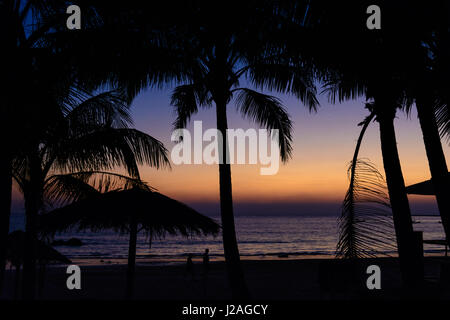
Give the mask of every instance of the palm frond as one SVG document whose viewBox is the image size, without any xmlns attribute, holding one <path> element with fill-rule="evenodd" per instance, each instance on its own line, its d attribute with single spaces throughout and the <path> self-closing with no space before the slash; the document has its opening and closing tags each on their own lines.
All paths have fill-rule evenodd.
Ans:
<svg viewBox="0 0 450 320">
<path fill-rule="evenodd" d="M 130 177 L 116 173 L 100 171 L 87 171 L 85 172 L 79 172 L 64 174 L 55 174 L 46 179 L 44 186 L 44 198 L 47 204 L 51 206 L 59 206 L 64 205 L 90 197 L 100 193 L 104 193 L 116 190 L 126 190 L 138 187 L 144 190 L 156 190 L 139 179 Z"/>
<path fill-rule="evenodd" d="M 121 128 L 105 128 L 83 136 L 65 140 L 63 144 L 54 146 L 54 150 L 49 150 L 50 153 L 54 154 L 55 159 L 53 169 L 68 172 L 73 172 L 91 170 L 108 170 L 118 166 L 124 166 L 130 175 L 134 177 L 139 177 L 138 165 L 146 164 L 157 168 L 170 166 L 167 154 L 167 150 L 160 141 L 146 134 L 135 129 Z"/>
<path fill-rule="evenodd" d="M 154 19 L 149 18 L 144 22 L 137 24 L 131 19 L 122 20 L 123 12 L 116 12 L 117 16 L 106 13 L 103 19 L 108 20 L 100 22 L 100 26 L 95 26 L 91 28 L 85 28 L 74 33 L 69 30 L 58 31 L 46 37 L 47 46 L 58 48 L 62 47 L 71 53 L 71 63 L 74 67 L 73 73 L 76 78 L 90 87 L 101 86 L 120 86 L 126 88 L 127 96 L 134 98 L 143 90 L 150 87 L 156 87 L 161 88 L 165 85 L 171 85 L 189 81 L 192 63 L 189 55 L 181 49 L 178 43 L 174 44 L 169 38 L 175 35 L 165 33 L 152 24 Z"/>
<path fill-rule="evenodd" d="M 446 98 L 437 99 L 437 100 L 435 104 L 435 115 L 437 124 L 439 128 L 440 134 L 442 138 L 446 138 L 449 143 L 450 143 L 450 110 L 449 106 L 448 101 Z"/>
<path fill-rule="evenodd" d="M 320 94 L 326 94 L 330 102 L 334 104 L 338 101 L 341 102 L 348 100 L 352 100 L 356 99 L 365 95 L 366 91 L 366 87 L 362 81 L 358 81 L 354 76 L 350 77 L 346 77 L 342 75 L 338 75 L 335 73 L 329 73 L 324 80 L 323 89 Z"/>
<path fill-rule="evenodd" d="M 389 199 L 385 182 L 383 177 L 374 165 L 367 160 L 358 159 L 359 151 L 363 137 L 368 126 L 375 116 L 373 112 L 359 125 L 363 126 L 356 145 L 354 156 L 348 168 L 348 172 L 350 184 L 344 200 L 341 216 L 339 220 L 339 239 L 336 254 L 338 258 L 349 258 L 372 257 L 378 254 L 386 254 L 395 250 L 396 246 L 395 237 Z"/>
<path fill-rule="evenodd" d="M 279 130 L 279 144 L 281 159 L 285 162 L 290 158 L 292 151 L 292 123 L 288 114 L 278 98 L 260 93 L 246 88 L 240 88 L 236 101 L 236 106 L 244 116 L 248 117 L 267 129 L 275 129 Z"/>
<path fill-rule="evenodd" d="M 310 68 L 299 65 L 291 65 L 269 61 L 265 63 L 256 63 L 248 67 L 247 76 L 254 85 L 259 88 L 265 88 L 271 91 L 275 91 L 281 93 L 291 93 L 299 99 L 311 110 L 317 110 L 319 103 L 316 96 L 317 92 L 314 80 L 314 71 Z"/>
<path fill-rule="evenodd" d="M 59 175 L 54 175 L 48 178 L 44 186 L 44 199 L 45 203 L 49 206 L 58 205 L 62 205 L 69 203 L 73 201 L 77 201 L 91 195 L 98 193 L 97 189 L 92 186 L 86 182 L 84 177 L 79 178 L 77 174 L 57 174 Z"/>
<path fill-rule="evenodd" d="M 385 182 L 383 177 L 372 163 L 366 160 L 359 159 L 356 163 L 351 163 L 348 170 L 350 176 L 354 166 L 355 167 L 353 179 L 353 183 L 350 185 L 343 203 L 342 213 L 339 222 L 339 238 L 336 255 L 340 258 L 350 258 L 373 257 L 380 254 L 388 255 L 396 250 L 395 237 L 391 210 Z"/>
<path fill-rule="evenodd" d="M 74 106 L 73 102 L 70 106 L 72 108 L 68 112 L 65 118 L 69 123 L 69 127 L 76 130 L 77 128 L 95 125 L 97 127 L 102 125 L 105 126 L 117 128 L 125 128 L 132 124 L 132 120 L 129 111 L 129 101 L 124 90 L 119 89 L 115 89 L 94 95 L 90 95 L 78 104 Z"/>
<path fill-rule="evenodd" d="M 197 113 L 199 107 L 207 107 L 211 106 L 212 100 L 211 94 L 205 87 L 200 84 L 190 84 L 186 85 L 182 85 L 175 88 L 172 94 L 171 99 L 171 105 L 174 106 L 175 111 L 176 115 L 176 119 L 173 124 L 174 129 L 179 129 L 184 128 L 189 121 L 191 116 Z"/>
<path fill-rule="evenodd" d="M 21 193 L 24 193 L 24 189 L 26 182 L 26 181 L 29 176 L 28 170 L 29 168 L 28 163 L 26 158 L 18 156 L 17 156 L 13 159 L 12 164 L 12 177 L 13 179 L 17 184 Z"/>
</svg>

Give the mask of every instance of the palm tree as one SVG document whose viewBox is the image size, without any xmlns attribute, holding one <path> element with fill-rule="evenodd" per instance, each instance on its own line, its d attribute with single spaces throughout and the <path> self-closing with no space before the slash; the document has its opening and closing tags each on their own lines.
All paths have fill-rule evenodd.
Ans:
<svg viewBox="0 0 450 320">
<path fill-rule="evenodd" d="M 40 124 L 46 123 L 47 119 L 48 106 L 37 106 L 34 100 L 34 94 L 40 94 L 32 81 L 35 61 L 45 57 L 46 51 L 41 49 L 50 49 L 42 43 L 43 37 L 50 33 L 63 28 L 65 24 L 67 3 L 62 1 L 31 1 L 9 0 L 0 2 L 0 39 L 2 43 L 2 52 L 4 56 L 0 63 L 2 71 L 0 78 L 0 87 L 2 99 L 1 112 L 1 118 L 5 120 L 1 127 L 0 135 L 5 140 L 2 144 L 2 158 L 0 162 L 0 188 L 1 193 L 0 204 L 1 213 L 0 218 L 0 290 L 2 290 L 5 263 L 6 243 L 8 233 L 11 207 L 12 163 L 15 153 L 23 147 L 28 138 L 36 133 Z M 57 78 L 56 70 L 48 69 L 49 76 L 53 75 Z M 58 71 L 63 73 L 64 69 Z M 27 92 L 26 96 L 23 92 Z"/>
<path fill-rule="evenodd" d="M 1 38 L 6 45 L 4 50 L 9 58 L 1 60 L 5 63 L 2 74 L 1 86 L 6 108 L 2 108 L 2 119 L 8 119 L 2 129 L 2 136 L 15 137 L 14 141 L 5 143 L 0 172 L 2 191 L 2 213 L 0 231 L 0 253 L 1 285 L 5 262 L 5 246 L 9 225 L 11 194 L 12 160 L 18 151 L 28 150 L 29 154 L 25 155 L 29 161 L 31 181 L 42 181 L 42 175 L 38 164 L 41 160 L 37 156 L 40 143 L 39 139 L 54 121 L 59 121 L 58 117 L 60 104 L 49 104 L 47 93 L 54 84 L 58 82 L 58 92 L 52 92 L 61 99 L 69 96 L 70 86 L 74 83 L 90 92 L 97 89 L 99 85 L 121 86 L 127 89 L 128 97 L 133 98 L 142 88 L 171 79 L 176 79 L 179 75 L 179 69 L 177 64 L 162 63 L 167 60 L 170 50 L 159 50 L 152 41 L 152 35 L 140 32 L 150 30 L 146 28 L 136 30 L 134 20 L 125 21 L 120 19 L 122 29 L 114 19 L 106 19 L 110 13 L 114 18 L 122 14 L 122 8 L 117 8 L 108 1 L 83 1 L 83 32 L 72 32 L 66 29 L 65 23 L 67 18 L 66 9 L 70 1 L 1 1 Z M 34 251 L 35 215 L 40 205 L 37 195 L 35 200 L 28 197 L 27 205 L 27 218 L 28 242 L 24 265 L 24 285 L 32 285 L 34 281 Z M 38 195 L 40 186 L 34 182 L 27 186 L 31 194 Z M 25 295 L 32 298 L 34 290 L 30 288 L 24 291 Z M 151 28 L 158 34 L 157 29 L 152 23 Z M 125 12 L 132 14 L 129 7 Z M 129 170 L 138 171 L 129 166 Z M 62 90 L 60 84 L 66 85 Z"/>
<path fill-rule="evenodd" d="M 414 45 L 401 29 L 395 29 L 395 24 L 388 19 L 402 16 L 401 4 L 385 4 L 385 8 L 389 8 L 388 14 L 384 14 L 385 27 L 378 31 L 372 32 L 362 25 L 361 13 L 367 9 L 366 3 L 344 5 L 336 3 L 316 1 L 312 2 L 309 13 L 312 21 L 320 21 L 311 25 L 312 33 L 322 38 L 312 52 L 318 69 L 323 71 L 321 77 L 330 93 L 332 103 L 338 97 L 339 101 L 365 96 L 369 103 L 370 109 L 379 125 L 381 148 L 386 179 L 393 218 L 402 273 L 405 284 L 412 284 L 420 278 L 420 258 L 418 254 L 418 247 L 413 230 L 411 214 L 407 196 L 395 138 L 394 121 L 397 110 L 411 105 L 413 99 L 406 94 L 402 81 L 408 65 L 403 54 Z M 342 16 L 347 17 L 343 21 Z"/>
<path fill-rule="evenodd" d="M 138 68 L 134 60 L 124 53 L 129 51 L 129 43 L 125 41 L 109 41 L 118 31 L 110 28 L 115 22 L 106 23 L 99 18 L 98 12 L 103 12 L 112 6 L 110 2 L 83 1 L 83 32 L 70 32 L 66 27 L 66 10 L 71 1 L 11 1 L 0 2 L 1 28 L 0 35 L 7 58 L 2 60 L 1 90 L 4 103 L 1 110 L 3 119 L 8 119 L 0 132 L 2 137 L 9 137 L 3 145 L 0 173 L 1 201 L 2 214 L 0 220 L 0 288 L 3 281 L 6 249 L 5 245 L 9 227 L 11 197 L 12 163 L 17 151 L 32 150 L 29 154 L 37 154 L 39 138 L 30 141 L 29 137 L 39 137 L 57 117 L 59 105 L 49 104 L 45 95 L 54 82 L 68 83 L 64 90 L 68 90 L 72 83 L 76 82 L 88 91 L 94 90 L 100 85 L 111 84 L 115 86 L 125 83 L 130 99 L 143 87 L 160 81 L 164 76 L 157 76 L 156 71 L 141 62 Z M 34 264 L 32 245 L 35 222 L 33 216 L 27 216 L 27 225 L 29 237 L 29 243 L 24 266 L 24 284 L 32 283 Z M 33 165 L 29 175 L 38 177 L 32 180 L 40 180 L 38 165 Z M 36 211 L 39 204 L 37 199 L 27 203 L 30 212 Z M 122 36 L 121 40 L 136 39 L 134 30 Z M 115 43 L 115 47 L 106 46 L 98 39 L 109 39 L 107 43 Z M 162 62 L 158 59 L 154 62 L 150 59 L 152 67 Z M 28 296 L 32 296 L 32 289 L 24 291 Z M 37 192 L 39 185 L 29 187 Z M 57 92 L 60 98 L 68 93 Z M 36 157 L 32 163 L 40 162 Z M 95 44 L 92 51 L 89 46 Z M 92 34 L 101 29 L 100 33 Z M 142 36 L 139 41 L 144 42 Z"/>
<path fill-rule="evenodd" d="M 449 10 L 447 2 L 437 1 L 427 8 L 432 14 L 424 16 L 429 19 L 421 19 L 421 29 L 426 30 L 415 39 L 417 46 L 415 52 L 409 52 L 410 70 L 406 81 L 411 90 L 410 95 L 414 97 L 428 161 L 436 198 L 447 241 L 450 241 L 450 184 L 447 178 L 448 170 L 441 142 L 440 132 L 444 137 L 450 133 L 450 124 L 447 89 L 449 84 L 447 76 L 449 70 L 449 46 L 450 48 L 448 17 Z"/>
<path fill-rule="evenodd" d="M 394 225 L 397 241 L 397 245 L 404 282 L 408 285 L 415 283 L 420 277 L 420 258 L 418 250 L 418 244 L 413 231 L 411 213 L 408 200 L 399 157 L 398 152 L 394 127 L 394 119 L 397 109 L 401 107 L 405 102 L 395 90 L 390 90 L 385 87 L 386 80 L 384 83 L 382 93 L 378 90 L 377 85 L 371 86 L 370 81 L 367 87 L 366 97 L 373 97 L 373 101 L 371 104 L 371 110 L 375 115 L 379 125 L 382 156 L 391 207 L 393 215 Z M 339 87 L 338 91 L 342 92 L 350 89 L 338 85 Z M 390 88 L 394 87 L 393 83 Z"/>
<path fill-rule="evenodd" d="M 217 19 L 217 7 L 207 2 L 192 2 L 155 4 L 149 8 L 131 1 L 125 5 L 116 5 L 108 1 L 83 1 L 83 15 L 86 23 L 80 32 L 69 32 L 63 28 L 57 28 L 56 32 L 40 32 L 40 43 L 50 48 L 58 48 L 57 52 L 69 53 L 70 71 L 78 81 L 83 82 L 93 88 L 99 84 L 123 85 L 131 98 L 142 89 L 150 86 L 173 82 L 190 84 L 207 75 L 207 79 L 203 78 L 204 83 L 214 81 L 207 86 L 212 101 L 216 103 L 218 119 L 218 129 L 223 132 L 227 126 L 225 107 L 240 77 L 247 76 L 254 85 L 282 92 L 292 92 L 313 108 L 317 103 L 314 95 L 315 91 L 311 78 L 311 70 L 300 64 L 305 73 L 297 73 L 299 65 L 280 64 L 280 44 L 275 49 L 267 45 L 269 38 L 263 39 L 260 34 L 270 32 L 275 39 L 285 33 L 280 28 L 280 21 L 285 19 L 283 10 L 275 7 L 271 1 L 254 1 L 244 5 L 239 2 L 229 3 L 221 9 L 240 22 L 224 29 L 227 19 Z M 290 151 L 290 122 L 278 100 L 251 90 L 240 90 L 241 110 L 267 127 L 280 130 L 282 158 L 287 161 Z M 232 207 L 230 169 L 228 164 L 220 165 L 221 195 L 221 207 L 224 227 L 225 253 L 234 295 L 246 291 L 239 263 L 239 255 L 235 237 Z M 51 27 L 52 16 L 62 12 L 56 4 L 51 15 L 44 16 Z M 258 105 L 263 107 L 260 114 L 253 113 Z M 129 17 L 125 22 L 122 15 Z M 303 4 L 298 10 L 305 10 Z"/>
<path fill-rule="evenodd" d="M 0 82 L 1 94 L 4 98 L 0 109 L 2 119 L 9 119 L 1 126 L 0 133 L 1 137 L 12 136 L 11 133 L 14 127 L 11 122 L 12 114 L 15 108 L 10 105 L 12 101 L 12 97 L 7 94 L 14 86 L 8 84 L 16 82 L 17 78 L 13 77 L 14 73 L 13 58 L 13 51 L 16 47 L 17 35 L 17 31 L 5 34 L 5 30 L 14 30 L 13 27 L 16 20 L 17 16 L 14 4 L 11 2 L 8 3 L 3 1 L 0 4 L 0 29 L 1 27 L 0 39 L 6 49 L 4 51 L 7 56 L 1 63 L 1 67 L 3 71 Z M 3 288 L 3 284 L 6 258 L 6 249 L 7 237 L 9 232 L 11 204 L 12 186 L 11 163 L 14 143 L 9 143 L 9 139 L 5 139 L 2 150 L 2 156 L 0 162 L 0 234 L 0 292 Z"/>
<path fill-rule="evenodd" d="M 44 234 L 65 231 L 74 227 L 80 230 L 87 230 L 96 231 L 104 229 L 114 229 L 124 233 L 129 233 L 129 244 L 127 278 L 126 297 L 131 299 L 134 289 L 134 284 L 137 236 L 140 231 L 145 232 L 150 242 L 156 237 L 164 237 L 166 233 L 171 235 L 180 234 L 186 237 L 194 235 L 216 235 L 219 230 L 219 225 L 209 218 L 202 215 L 193 209 L 175 200 L 165 196 L 153 190 L 144 183 L 138 180 L 131 181 L 131 188 L 122 188 L 103 193 L 99 192 L 88 185 L 82 180 L 74 185 L 72 179 L 70 184 L 75 190 L 79 190 L 81 194 L 87 189 L 92 191 L 82 199 L 43 215 L 41 219 Z M 60 195 L 66 192 L 68 185 L 64 183 L 58 177 L 59 183 L 54 183 L 51 189 L 54 194 Z M 78 179 L 80 174 L 76 174 L 71 176 Z"/>
<path fill-rule="evenodd" d="M 58 105 L 59 115 L 53 125 L 48 127 L 30 146 L 18 153 L 14 161 L 13 170 L 13 176 L 24 196 L 26 216 L 26 230 L 29 235 L 35 237 L 36 232 L 38 215 L 46 209 L 45 196 L 45 191 L 52 177 L 56 174 L 109 169 L 122 165 L 132 177 L 139 178 L 138 164 L 147 164 L 158 168 L 168 165 L 167 151 L 159 141 L 139 131 L 127 127 L 132 123 L 128 113 L 129 102 L 122 90 L 114 90 L 100 93 L 93 96 L 79 88 L 71 88 L 69 96 L 52 96 L 52 91 L 47 97 L 46 102 Z M 24 264 L 24 296 L 31 299 L 34 295 L 35 271 L 33 243 L 30 241 L 26 248 L 26 252 Z"/>
<path fill-rule="evenodd" d="M 239 85 L 243 78 L 257 88 L 265 88 L 279 92 L 290 92 L 294 94 L 312 109 L 316 107 L 318 103 L 315 97 L 315 88 L 312 78 L 313 70 L 283 58 L 276 46 L 268 46 L 269 42 L 258 37 L 263 31 L 274 33 L 275 16 L 271 6 L 255 13 L 253 3 L 249 5 L 240 3 L 237 11 L 229 4 L 220 6 L 221 17 L 216 16 L 217 8 L 205 4 L 189 18 L 191 25 L 188 31 L 179 34 L 182 40 L 177 40 L 185 56 L 186 72 L 187 81 L 174 89 L 171 101 L 177 115 L 174 125 L 176 129 L 185 127 L 190 118 L 202 108 L 210 108 L 214 102 L 216 110 L 217 129 L 222 133 L 223 144 L 219 151 L 219 159 L 228 159 L 228 144 L 226 132 L 228 128 L 227 107 L 234 98 L 235 105 L 244 117 L 248 117 L 266 128 L 279 130 L 279 144 L 281 159 L 287 161 L 291 153 L 291 121 L 278 98 Z M 228 275 L 234 298 L 247 297 L 248 295 L 241 266 L 235 230 L 232 195 L 231 170 L 230 164 L 223 161 L 219 166 L 220 202 L 223 242 Z M 235 23 L 229 26 L 227 19 L 232 16 Z M 265 7 L 259 3 L 259 8 Z M 226 29 L 221 26 L 228 25 Z"/>
<path fill-rule="evenodd" d="M 383 95 L 381 99 L 376 97 L 375 100 L 376 105 L 381 100 L 381 106 L 375 106 L 383 110 L 377 112 L 377 120 L 379 124 L 380 132 L 380 139 L 384 165 L 390 200 L 393 212 L 394 225 L 396 229 L 397 239 L 397 245 L 400 258 L 403 259 L 404 270 L 405 282 L 409 284 L 419 280 L 420 273 L 415 270 L 419 268 L 420 254 L 418 251 L 419 246 L 413 232 L 412 219 L 400 162 L 395 135 L 394 124 L 395 111 L 398 106 L 394 99 L 385 100 Z"/>
<path fill-rule="evenodd" d="M 336 252 L 337 257 L 348 259 L 355 259 L 363 257 L 370 257 L 396 250 L 394 242 L 394 232 L 392 222 L 392 213 L 391 208 L 386 190 L 386 184 L 384 179 L 375 166 L 368 159 L 359 159 L 359 153 L 363 138 L 368 127 L 375 117 L 375 113 L 372 112 L 364 121 L 359 124 L 362 128 L 357 141 L 353 158 L 349 165 L 348 174 L 350 182 L 343 204 L 341 216 L 339 220 L 339 239 Z"/>
<path fill-rule="evenodd" d="M 49 104 L 36 102 L 36 97 L 46 92 L 45 83 L 49 80 L 55 82 L 60 78 L 75 71 L 76 63 L 83 63 L 81 59 L 73 59 L 78 52 L 71 47 L 71 41 L 75 35 L 69 34 L 66 25 L 67 16 L 66 10 L 71 1 L 44 0 L 8 0 L 0 2 L 0 39 L 2 43 L 2 51 L 4 55 L 1 61 L 0 91 L 2 98 L 0 112 L 1 119 L 5 120 L 0 130 L 0 136 L 5 137 L 2 146 L 2 156 L 0 160 L 0 207 L 1 211 L 0 220 L 0 291 L 3 286 L 7 235 L 9 231 L 12 187 L 12 162 L 16 152 L 24 149 L 30 137 L 34 137 L 41 128 L 46 128 L 53 116 L 47 116 L 53 111 Z M 84 82 L 85 87 L 89 84 L 92 90 L 100 84 L 105 84 L 116 69 L 111 68 L 107 75 L 103 72 L 100 77 L 89 77 L 88 66 L 83 74 L 77 73 L 78 81 Z M 93 10 L 87 5 L 83 21 L 86 26 L 95 27 L 95 15 L 87 14 Z M 47 78 L 42 78 L 43 74 L 39 75 L 40 79 L 34 74 L 38 64 L 43 65 L 42 60 L 46 60 L 45 70 Z M 90 56 L 88 60 L 105 61 L 106 55 L 103 60 Z M 62 62 L 56 66 L 55 60 Z M 82 51 L 82 46 L 78 46 L 78 50 Z M 107 52 L 100 51 L 100 55 Z"/>
<path fill-rule="evenodd" d="M 357 54 L 348 60 L 354 65 L 358 59 L 358 55 L 365 57 L 365 61 L 371 61 L 366 66 L 360 65 L 358 69 L 366 71 L 375 80 L 377 73 L 382 77 L 382 71 L 385 75 L 384 88 L 382 83 L 372 84 L 372 91 L 379 91 L 374 102 L 381 101 L 387 105 L 392 104 L 397 98 L 393 98 L 390 102 L 382 97 L 390 90 L 385 90 L 395 82 L 394 86 L 402 87 L 397 95 L 405 95 L 404 103 L 398 103 L 409 113 L 413 100 L 415 100 L 431 172 L 436 190 L 436 198 L 446 234 L 449 239 L 450 221 L 449 215 L 450 209 L 449 194 L 450 186 L 446 178 L 448 173 L 445 158 L 439 136 L 439 126 L 444 136 L 448 130 L 448 107 L 446 101 L 448 83 L 446 77 L 448 66 L 448 2 L 438 1 L 424 9 L 423 5 L 395 3 L 384 4 L 384 21 L 387 31 L 375 33 L 384 43 L 386 53 L 390 53 L 390 57 L 379 50 L 364 46 L 366 40 L 375 34 L 364 35 L 363 29 L 358 29 L 356 24 L 344 30 L 353 36 L 349 38 L 352 42 L 355 36 L 359 38 L 358 46 L 366 50 L 358 52 L 359 49 L 346 43 L 351 49 L 346 53 L 356 50 Z M 394 133 L 392 122 L 393 116 L 391 111 L 382 111 L 382 116 L 388 118 L 380 122 L 380 130 L 385 133 L 381 137 L 391 138 Z M 400 191 L 398 204 L 403 203 L 406 209 L 407 199 L 403 193 L 404 187 L 403 179 L 397 171 L 394 177 L 397 182 L 392 185 L 392 189 Z M 396 154 L 393 140 L 389 144 L 382 142 L 382 148 L 387 150 L 384 154 Z M 399 167 L 399 162 L 392 159 L 385 164 L 392 173 L 393 166 Z M 356 87 L 354 91 L 340 92 L 349 98 L 354 94 L 358 94 Z M 353 70 L 355 79 L 360 73 L 356 68 Z M 408 226 L 403 233 L 410 233 L 413 228 Z M 405 217 L 404 222 L 409 225 L 411 219 Z M 417 21 L 412 27 L 407 21 Z M 339 56 L 337 59 L 344 61 L 346 57 Z M 407 12 L 401 11 L 405 6 L 409 8 Z M 359 89 L 363 91 L 364 86 L 362 82 Z M 383 119 L 378 111 L 377 118 Z M 392 22 L 391 18 L 396 19 L 396 23 Z M 373 85 L 380 88 L 374 90 Z"/>
<path fill-rule="evenodd" d="M 439 132 L 439 128 L 434 109 L 435 109 L 437 99 L 433 99 L 430 95 L 426 96 L 422 96 L 416 99 L 416 105 L 424 143 L 427 156 L 433 185 L 438 206 L 447 241 L 450 243 L 450 184 L 447 178 L 448 170 Z M 443 110 L 440 112 L 446 112 L 445 109 L 448 106 L 441 106 Z"/>
</svg>

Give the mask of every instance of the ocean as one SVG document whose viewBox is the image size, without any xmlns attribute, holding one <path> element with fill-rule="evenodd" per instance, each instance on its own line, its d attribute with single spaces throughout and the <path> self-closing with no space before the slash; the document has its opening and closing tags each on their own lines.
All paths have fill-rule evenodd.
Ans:
<svg viewBox="0 0 450 320">
<path fill-rule="evenodd" d="M 288 259 L 311 258 L 330 258 L 334 256 L 338 237 L 338 226 L 336 217 L 326 216 L 315 217 L 309 216 L 240 216 L 235 218 L 239 248 L 242 259 Z M 143 235 L 138 238 L 137 251 L 137 260 L 141 263 L 164 264 L 179 263 L 186 260 L 186 256 L 190 253 L 194 254 L 194 260 L 199 258 L 207 247 L 210 252 L 211 260 L 223 260 L 223 250 L 221 234 L 216 237 L 199 237 L 187 238 L 170 236 L 163 239 L 154 239 L 150 245 L 148 240 Z M 120 235 L 112 231 L 104 231 L 99 233 L 85 232 L 74 232 L 56 235 L 55 239 L 67 240 L 73 237 L 81 240 L 84 244 L 78 247 L 62 246 L 54 247 L 73 261 L 82 264 L 124 263 L 128 252 L 128 235 Z M 439 216 L 414 216 L 414 230 L 423 231 L 423 238 L 427 240 L 445 238 Z M 24 214 L 13 214 L 11 224 L 11 230 L 23 229 L 24 223 Z M 424 244 L 425 255 L 444 254 L 444 246 Z M 218 217 L 212 217 L 218 221 Z"/>
</svg>

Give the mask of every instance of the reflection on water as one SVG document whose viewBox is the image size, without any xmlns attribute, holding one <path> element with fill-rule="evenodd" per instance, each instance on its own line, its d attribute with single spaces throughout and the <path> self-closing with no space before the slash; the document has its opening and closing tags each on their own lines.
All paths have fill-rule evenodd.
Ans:
<svg viewBox="0 0 450 320">
<path fill-rule="evenodd" d="M 338 234 L 336 217 L 279 216 L 265 217 L 250 216 L 236 217 L 236 225 L 240 252 L 244 259 L 302 258 L 321 257 L 330 257 L 334 255 Z M 180 237 L 168 237 L 164 239 L 154 239 L 150 248 L 149 241 L 143 236 L 139 237 L 137 248 L 137 257 L 141 262 L 146 261 L 152 262 L 165 261 L 184 261 L 187 254 L 192 253 L 200 256 L 206 248 L 210 248 L 211 260 L 223 260 L 223 248 L 220 234 L 219 236 L 202 238 L 196 237 L 188 239 Z M 128 247 L 128 237 L 111 231 L 105 231 L 101 233 L 77 232 L 58 235 L 54 238 L 66 240 L 72 237 L 80 238 L 85 245 L 79 247 L 57 246 L 59 251 L 74 260 L 93 258 L 97 261 L 109 262 L 113 263 L 126 258 Z M 414 230 L 423 231 L 423 239 L 444 239 L 443 229 L 440 223 L 440 217 L 432 216 L 415 216 Z M 444 250 L 444 246 L 424 244 L 425 254 L 441 254 Z M 15 215 L 12 220 L 12 229 L 23 228 L 23 216 Z"/>
</svg>

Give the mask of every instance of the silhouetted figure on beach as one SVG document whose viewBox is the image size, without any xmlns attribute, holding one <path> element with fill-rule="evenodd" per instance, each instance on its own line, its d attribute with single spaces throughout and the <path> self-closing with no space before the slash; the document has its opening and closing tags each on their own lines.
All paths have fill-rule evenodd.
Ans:
<svg viewBox="0 0 450 320">
<path fill-rule="evenodd" d="M 188 256 L 186 264 L 186 269 L 185 276 L 187 276 L 191 275 L 193 280 L 195 278 L 194 265 L 192 260 L 193 256 L 191 253 Z"/>
<path fill-rule="evenodd" d="M 208 275 L 209 271 L 209 249 L 207 248 L 204 253 L 203 256 L 203 275 L 206 276 Z"/>
</svg>

